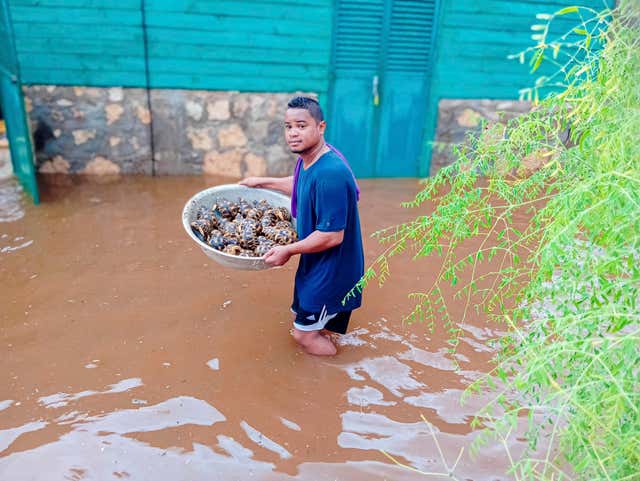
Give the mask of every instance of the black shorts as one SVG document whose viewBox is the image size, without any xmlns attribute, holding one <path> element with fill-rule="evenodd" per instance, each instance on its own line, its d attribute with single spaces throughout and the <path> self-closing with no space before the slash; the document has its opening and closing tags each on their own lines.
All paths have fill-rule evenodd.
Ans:
<svg viewBox="0 0 640 481">
<path fill-rule="evenodd" d="M 352 311 L 341 311 L 334 313 L 329 313 L 325 308 L 320 312 L 311 312 L 303 310 L 298 304 L 294 296 L 294 301 L 291 307 L 292 312 L 296 315 L 293 325 L 297 329 L 303 331 L 318 331 L 324 329 L 341 334 L 345 334 L 347 330 Z"/>
</svg>

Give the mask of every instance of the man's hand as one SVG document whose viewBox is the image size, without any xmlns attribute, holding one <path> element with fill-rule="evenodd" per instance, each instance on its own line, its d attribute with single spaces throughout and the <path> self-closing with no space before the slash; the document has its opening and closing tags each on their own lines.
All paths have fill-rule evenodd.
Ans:
<svg viewBox="0 0 640 481">
<path fill-rule="evenodd" d="M 253 188 L 261 187 L 265 182 L 265 178 L 261 177 L 247 177 L 239 182 L 240 185 L 242 185 Z"/>
<path fill-rule="evenodd" d="M 271 267 L 275 267 L 284 265 L 290 259 L 292 255 L 289 250 L 287 246 L 276 246 L 269 250 L 265 256 L 265 263 Z"/>
</svg>

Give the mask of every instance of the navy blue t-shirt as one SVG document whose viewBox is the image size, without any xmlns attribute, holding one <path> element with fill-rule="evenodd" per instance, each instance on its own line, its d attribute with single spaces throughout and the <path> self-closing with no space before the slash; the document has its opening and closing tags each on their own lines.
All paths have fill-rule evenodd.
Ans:
<svg viewBox="0 0 640 481">
<path fill-rule="evenodd" d="M 324 154 L 307 169 L 300 169 L 297 185 L 297 231 L 299 239 L 304 239 L 314 231 L 333 232 L 344 230 L 343 243 L 321 252 L 301 255 L 295 281 L 295 296 L 301 308 L 310 312 L 319 312 L 325 309 L 330 313 L 352 310 L 361 306 L 361 294 L 349 298 L 343 306 L 342 301 L 346 295 L 363 276 L 364 260 L 357 201 L 356 185 L 353 176 L 347 166 L 333 151 Z"/>
</svg>

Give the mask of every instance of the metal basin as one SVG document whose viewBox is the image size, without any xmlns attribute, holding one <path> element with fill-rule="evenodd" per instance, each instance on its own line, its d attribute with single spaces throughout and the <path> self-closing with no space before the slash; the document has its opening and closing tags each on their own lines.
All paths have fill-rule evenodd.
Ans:
<svg viewBox="0 0 640 481">
<path fill-rule="evenodd" d="M 236 184 L 227 184 L 206 189 L 196 194 L 188 200 L 183 209 L 182 218 L 183 227 L 189 236 L 208 257 L 225 267 L 244 270 L 261 270 L 270 268 L 264 261 L 264 257 L 239 257 L 219 251 L 201 242 L 192 231 L 190 224 L 196 220 L 197 209 L 202 205 L 209 207 L 214 204 L 217 199 L 225 199 L 236 202 L 240 198 L 251 201 L 264 199 L 275 207 L 285 207 L 290 210 L 291 199 L 285 195 L 271 190 L 256 188 L 251 188 Z M 292 219 L 293 225 L 296 226 L 295 219 Z"/>
</svg>

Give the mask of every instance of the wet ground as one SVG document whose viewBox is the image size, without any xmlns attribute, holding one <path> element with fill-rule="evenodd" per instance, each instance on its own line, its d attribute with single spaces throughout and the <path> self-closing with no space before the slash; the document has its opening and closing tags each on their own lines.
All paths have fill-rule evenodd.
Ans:
<svg viewBox="0 0 640 481">
<path fill-rule="evenodd" d="M 447 349 L 445 332 L 430 334 L 423 325 L 402 325 L 401 318 L 412 308 L 406 294 L 432 282 L 439 266 L 437 258 L 413 263 L 406 257 L 393 264 L 392 277 L 383 289 L 373 286 L 365 294 L 364 306 L 353 315 L 349 334 L 341 338 L 338 357 L 328 359 L 305 356 L 290 337 L 291 317 L 289 310 L 296 261 L 279 270 L 252 272 L 226 270 L 209 260 L 184 233 L 179 217 L 185 201 L 196 192 L 222 180 L 199 178 L 145 178 L 103 179 L 98 183 L 63 176 L 41 185 L 43 204 L 32 207 L 12 180 L 0 184 L 0 346 L 3 383 L 0 387 L 0 479 L 5 480 L 284 480 L 412 480 L 426 477 L 393 464 L 380 450 L 417 469 L 444 474 L 464 449 L 454 471 L 457 478 L 477 481 L 506 479 L 507 456 L 501 446 L 486 447 L 474 458 L 468 451 L 475 434 L 468 423 L 483 399 L 475 398 L 462 407 L 459 396 L 467 384 L 488 369 L 491 353 L 482 342 L 495 334 L 482 318 L 468 319 L 458 357 L 462 370 L 456 371 Z M 361 181 L 363 193 L 360 208 L 364 235 L 417 214 L 400 208 L 400 201 L 410 200 L 420 187 L 416 180 Z M 367 264 L 382 250 L 377 242 L 367 237 L 365 244 Z M 433 425 L 433 432 L 420 418 L 421 414 Z"/>
</svg>

